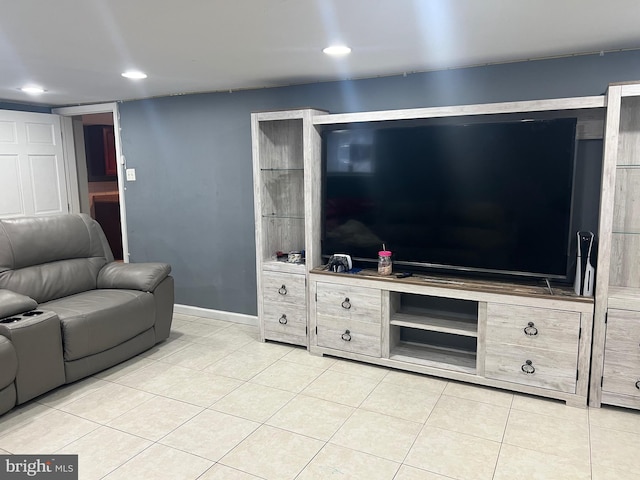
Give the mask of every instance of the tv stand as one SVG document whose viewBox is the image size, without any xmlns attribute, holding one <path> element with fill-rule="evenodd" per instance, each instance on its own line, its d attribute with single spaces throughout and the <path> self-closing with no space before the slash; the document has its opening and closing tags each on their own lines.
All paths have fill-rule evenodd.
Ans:
<svg viewBox="0 0 640 480">
<path fill-rule="evenodd" d="M 374 271 L 363 271 L 356 274 L 328 272 L 322 268 L 316 268 L 309 273 L 310 309 L 310 353 L 337 356 L 384 366 L 564 400 L 569 404 L 586 406 L 587 397 L 593 304 L 593 299 L 576 296 L 569 288 L 559 288 L 552 294 L 544 287 L 506 282 L 417 275 L 401 279 L 380 276 Z"/>
<path fill-rule="evenodd" d="M 447 276 L 414 275 L 406 278 L 379 277 L 374 270 L 356 275 L 333 273 L 321 270 L 322 201 L 321 182 L 321 129 L 359 122 L 432 121 L 490 122 L 498 118 L 519 119 L 576 116 L 578 139 L 601 139 L 609 129 L 608 96 L 586 97 L 335 114 L 307 108 L 294 110 L 252 113 L 252 126 L 258 304 L 261 339 L 306 346 L 312 354 L 335 356 L 462 381 L 564 400 L 572 405 L 587 405 L 594 299 L 575 296 L 573 289 L 537 284 Z M 278 262 L 276 252 L 303 251 L 307 254 L 305 263 Z M 599 217 L 611 223 L 613 201 L 611 184 L 602 206 L 610 209 Z M 626 246 L 631 260 L 635 244 L 628 235 L 613 246 Z M 610 256 L 611 244 L 607 239 L 597 268 Z M 604 336 L 601 326 L 596 329 L 600 344 L 598 357 L 601 362 Z M 630 302 L 622 299 L 618 304 L 630 309 Z M 635 223 L 622 231 L 637 232 Z M 595 307 L 604 319 L 605 306 Z M 634 86 L 630 92 L 640 96 L 640 89 Z M 600 285 L 601 296 L 607 293 L 606 285 Z M 609 278 L 599 274 L 601 284 Z"/>
</svg>

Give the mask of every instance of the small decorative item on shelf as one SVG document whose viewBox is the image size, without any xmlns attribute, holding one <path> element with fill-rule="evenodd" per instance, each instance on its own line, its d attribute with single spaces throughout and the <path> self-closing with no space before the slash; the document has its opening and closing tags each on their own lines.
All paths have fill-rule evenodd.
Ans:
<svg viewBox="0 0 640 480">
<path fill-rule="evenodd" d="M 378 274 L 386 276 L 387 275 L 391 275 L 392 271 L 392 259 L 391 261 L 392 252 L 387 250 L 385 245 L 383 243 L 383 250 L 378 252 Z"/>
<path fill-rule="evenodd" d="M 303 256 L 301 251 L 293 251 L 288 253 L 288 262 L 291 263 L 302 263 Z"/>
</svg>

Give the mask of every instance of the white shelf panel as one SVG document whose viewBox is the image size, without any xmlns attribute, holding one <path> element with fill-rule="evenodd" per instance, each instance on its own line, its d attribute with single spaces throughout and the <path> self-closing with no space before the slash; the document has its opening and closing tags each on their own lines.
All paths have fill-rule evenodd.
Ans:
<svg viewBox="0 0 640 480">
<path fill-rule="evenodd" d="M 472 352 L 429 345 L 405 342 L 401 342 L 391 350 L 390 359 L 405 362 L 411 363 L 460 372 L 472 374 L 476 374 L 476 354 Z"/>
<path fill-rule="evenodd" d="M 470 115 L 482 115 L 529 112 L 600 108 L 605 108 L 605 96 L 591 96 L 589 97 L 581 97 L 541 100 L 453 106 L 435 107 L 411 109 L 336 114 L 318 115 L 313 118 L 313 124 L 319 125 L 324 124 L 338 124 L 362 122 L 420 119 L 425 118 L 452 117 Z"/>
<path fill-rule="evenodd" d="M 391 316 L 390 324 L 396 326 L 412 328 L 429 331 L 439 332 L 471 337 L 477 337 L 477 321 L 463 317 L 458 317 L 454 315 L 447 315 L 443 314 L 435 315 L 420 315 L 409 313 L 397 312 Z"/>
</svg>

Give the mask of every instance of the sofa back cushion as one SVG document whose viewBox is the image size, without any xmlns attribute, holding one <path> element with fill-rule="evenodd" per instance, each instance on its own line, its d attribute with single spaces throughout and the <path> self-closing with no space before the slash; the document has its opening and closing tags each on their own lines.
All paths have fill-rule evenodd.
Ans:
<svg viewBox="0 0 640 480">
<path fill-rule="evenodd" d="M 30 297 L 40 303 L 96 288 L 97 276 L 100 269 L 108 262 L 113 261 L 113 256 L 99 224 L 85 214 L 70 214 L 46 217 L 30 217 L 0 220 L 0 288 L 5 288 Z"/>
</svg>

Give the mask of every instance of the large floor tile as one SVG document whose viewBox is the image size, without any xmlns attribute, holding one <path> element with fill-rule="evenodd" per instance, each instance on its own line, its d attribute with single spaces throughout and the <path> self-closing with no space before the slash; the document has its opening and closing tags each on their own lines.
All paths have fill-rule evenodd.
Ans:
<svg viewBox="0 0 640 480">
<path fill-rule="evenodd" d="M 360 408 L 396 417 L 415 422 L 424 423 L 427 419 L 439 398 L 441 394 L 407 387 L 399 388 L 398 386 L 388 382 L 381 382 L 375 388 L 367 397 L 361 405 Z"/>
<path fill-rule="evenodd" d="M 569 406 L 563 401 L 543 398 L 521 394 L 515 394 L 511 408 L 517 410 L 555 417 L 563 419 L 571 419 L 577 422 L 585 423 L 588 419 L 589 409 Z"/>
<path fill-rule="evenodd" d="M 186 422 L 203 410 L 203 408 L 188 404 L 164 397 L 154 397 L 132 409 L 120 416 L 108 422 L 108 426 L 129 433 L 134 434 L 152 441 L 156 441 Z"/>
<path fill-rule="evenodd" d="M 319 368 L 329 368 L 338 361 L 334 358 L 310 354 L 305 348 L 294 348 L 281 359 L 301 365 L 306 365 Z"/>
<path fill-rule="evenodd" d="M 211 410 L 205 410 L 160 440 L 160 443 L 213 461 L 217 461 L 230 451 L 260 426 L 258 423 Z"/>
<path fill-rule="evenodd" d="M 295 393 L 299 393 L 303 390 L 321 374 L 325 371 L 318 368 L 295 364 L 290 362 L 279 360 L 251 379 L 251 382 L 274 388 L 290 391 Z"/>
<path fill-rule="evenodd" d="M 425 425 L 459 432 L 499 442 L 503 439 L 509 412 L 508 408 L 450 396 L 442 394 Z"/>
<path fill-rule="evenodd" d="M 192 342 L 196 339 L 218 332 L 229 326 L 203 323 L 179 319 L 176 321 L 172 322 L 171 331 L 171 337 L 187 341 Z"/>
<path fill-rule="evenodd" d="M 421 424 L 369 411 L 357 410 L 345 423 L 331 439 L 331 443 L 362 452 L 378 456 L 396 462 L 402 462 L 421 429 Z"/>
<path fill-rule="evenodd" d="M 360 362 L 340 359 L 337 359 L 329 368 L 330 370 L 356 376 L 359 376 L 379 381 L 385 377 L 389 371 L 389 369 Z"/>
<path fill-rule="evenodd" d="M 227 351 L 234 351 L 250 343 L 258 343 L 258 340 L 251 334 L 240 329 L 231 326 L 208 335 L 191 339 L 193 343 L 195 343 L 208 346 L 216 350 Z"/>
<path fill-rule="evenodd" d="M 630 409 L 606 406 L 599 408 L 592 408 L 588 410 L 590 425 L 611 429 L 636 433 L 640 432 L 640 412 Z"/>
<path fill-rule="evenodd" d="M 159 360 L 186 347 L 191 344 L 191 342 L 177 338 L 171 337 L 160 343 L 155 345 L 148 350 L 140 354 L 140 357 L 149 359 L 150 360 Z"/>
<path fill-rule="evenodd" d="M 593 464 L 625 472 L 636 475 L 640 472 L 640 457 L 638 454 L 640 447 L 640 434 L 632 433 L 592 426 L 591 429 L 591 460 Z"/>
<path fill-rule="evenodd" d="M 194 373 L 193 369 L 180 366 L 173 366 L 159 361 L 116 380 L 116 383 L 152 393 L 159 393 L 163 392 L 172 385 L 181 381 L 192 379 Z"/>
<path fill-rule="evenodd" d="M 58 408 L 64 411 L 80 417 L 104 424 L 154 397 L 153 394 L 122 385 L 112 383 L 79 398 Z"/>
<path fill-rule="evenodd" d="M 325 371 L 304 390 L 304 394 L 354 407 L 358 407 L 367 397 L 379 383 L 377 379 L 339 372 L 330 369 Z"/>
<path fill-rule="evenodd" d="M 129 360 L 114 366 L 106 370 L 94 374 L 94 377 L 104 380 L 114 381 L 149 365 L 150 365 L 156 361 L 141 356 L 137 356 Z"/>
<path fill-rule="evenodd" d="M 229 351 L 225 350 L 216 349 L 206 345 L 201 345 L 193 343 L 178 351 L 159 360 L 161 362 L 167 363 L 196 370 L 202 370 L 218 361 L 228 355 Z"/>
<path fill-rule="evenodd" d="M 266 424 L 321 440 L 327 441 L 344 423 L 355 410 L 351 407 L 303 395 L 298 395 L 268 420 Z"/>
<path fill-rule="evenodd" d="M 57 410 L 53 410 L 47 414 L 41 416 L 32 422 L 16 427 L 0 437 L 0 449 L 16 454 L 36 454 L 54 452 L 75 441 L 101 426 L 97 423 Z"/>
<path fill-rule="evenodd" d="M 290 401 L 295 395 L 294 393 L 261 385 L 249 383 L 246 383 L 213 404 L 210 408 L 214 410 L 244 418 L 258 422 L 264 422 L 275 413 Z"/>
<path fill-rule="evenodd" d="M 549 454 L 533 451 L 529 449 L 507 445 L 502 445 L 495 474 L 492 480 L 591 480 L 591 469 L 589 463 Z"/>
<path fill-rule="evenodd" d="M 175 382 L 165 386 L 156 388 L 157 394 L 163 396 L 202 407 L 208 407 L 243 384 L 240 380 L 234 379 L 213 374 L 206 371 L 192 371 L 188 377 L 181 378 Z"/>
<path fill-rule="evenodd" d="M 295 480 L 320 480 L 333 479 L 356 480 L 392 480 L 400 465 L 400 464 L 371 455 L 335 445 L 327 444 L 314 458 Z"/>
<path fill-rule="evenodd" d="M 255 355 L 247 351 L 242 351 L 238 350 L 227 355 L 216 362 L 206 367 L 206 371 L 219 375 L 237 379 L 244 381 L 249 380 L 270 366 L 277 361 L 277 359 L 262 355 Z"/>
<path fill-rule="evenodd" d="M 324 442 L 273 427 L 264 425 L 257 430 L 219 461 L 223 464 L 263 478 L 267 480 L 287 480 L 294 479 L 304 468 L 323 446 Z"/>
<path fill-rule="evenodd" d="M 442 392 L 447 395 L 490 404 L 510 408 L 513 398 L 513 394 L 509 392 L 487 387 L 477 386 L 478 385 L 460 383 L 451 381 Z"/>
<path fill-rule="evenodd" d="M 634 473 L 626 471 L 622 471 L 614 468 L 605 467 L 598 465 L 592 465 L 592 475 L 591 480 L 640 480 L 640 473 Z"/>
<path fill-rule="evenodd" d="M 516 446 L 533 451 L 546 453 L 570 458 L 587 463 L 590 459 L 589 438 L 589 431 L 587 422 L 577 422 L 573 419 L 565 419 L 516 410 L 511 410 L 508 421 L 503 443 Z"/>
<path fill-rule="evenodd" d="M 26 427 L 37 422 L 39 418 L 54 411 L 52 407 L 36 402 L 28 402 L 28 403 L 15 407 L 11 410 L 0 417 L 0 436 L 5 434 L 16 428 L 26 426 Z"/>
<path fill-rule="evenodd" d="M 202 476 L 198 477 L 198 480 L 259 480 L 261 478 L 218 463 L 213 466 L 206 472 Z"/>
<path fill-rule="evenodd" d="M 451 477 L 447 477 L 413 467 L 403 464 L 394 478 L 394 480 L 450 480 Z"/>
<path fill-rule="evenodd" d="M 51 407 L 59 408 L 105 386 L 109 385 L 110 383 L 97 378 L 86 378 L 86 379 L 67 385 L 61 386 L 37 398 L 35 401 Z"/>
<path fill-rule="evenodd" d="M 389 383 L 399 388 L 409 388 L 425 392 L 425 394 L 442 394 L 449 381 L 434 377 L 395 370 L 393 370 L 388 372 L 386 376 L 382 379 L 382 383 Z"/>
<path fill-rule="evenodd" d="M 125 480 L 142 479 L 165 480 L 195 480 L 212 466 L 213 462 L 191 454 L 159 444 L 154 444 L 106 476 L 104 480 Z"/>
<path fill-rule="evenodd" d="M 405 464 L 459 480 L 490 480 L 493 475 L 500 448 L 500 443 L 473 436 L 434 427 L 425 426 L 416 440 L 405 460 Z"/>
<path fill-rule="evenodd" d="M 151 445 L 151 441 L 107 427 L 100 427 L 54 453 L 61 454 L 77 454 L 79 463 L 78 467 L 82 480 L 95 480 L 100 479 Z"/>
<path fill-rule="evenodd" d="M 237 351 L 242 353 L 249 354 L 258 358 L 277 360 L 282 359 L 294 350 L 301 350 L 295 346 L 272 342 L 262 342 L 258 341 L 248 343 L 239 348 Z"/>
</svg>

